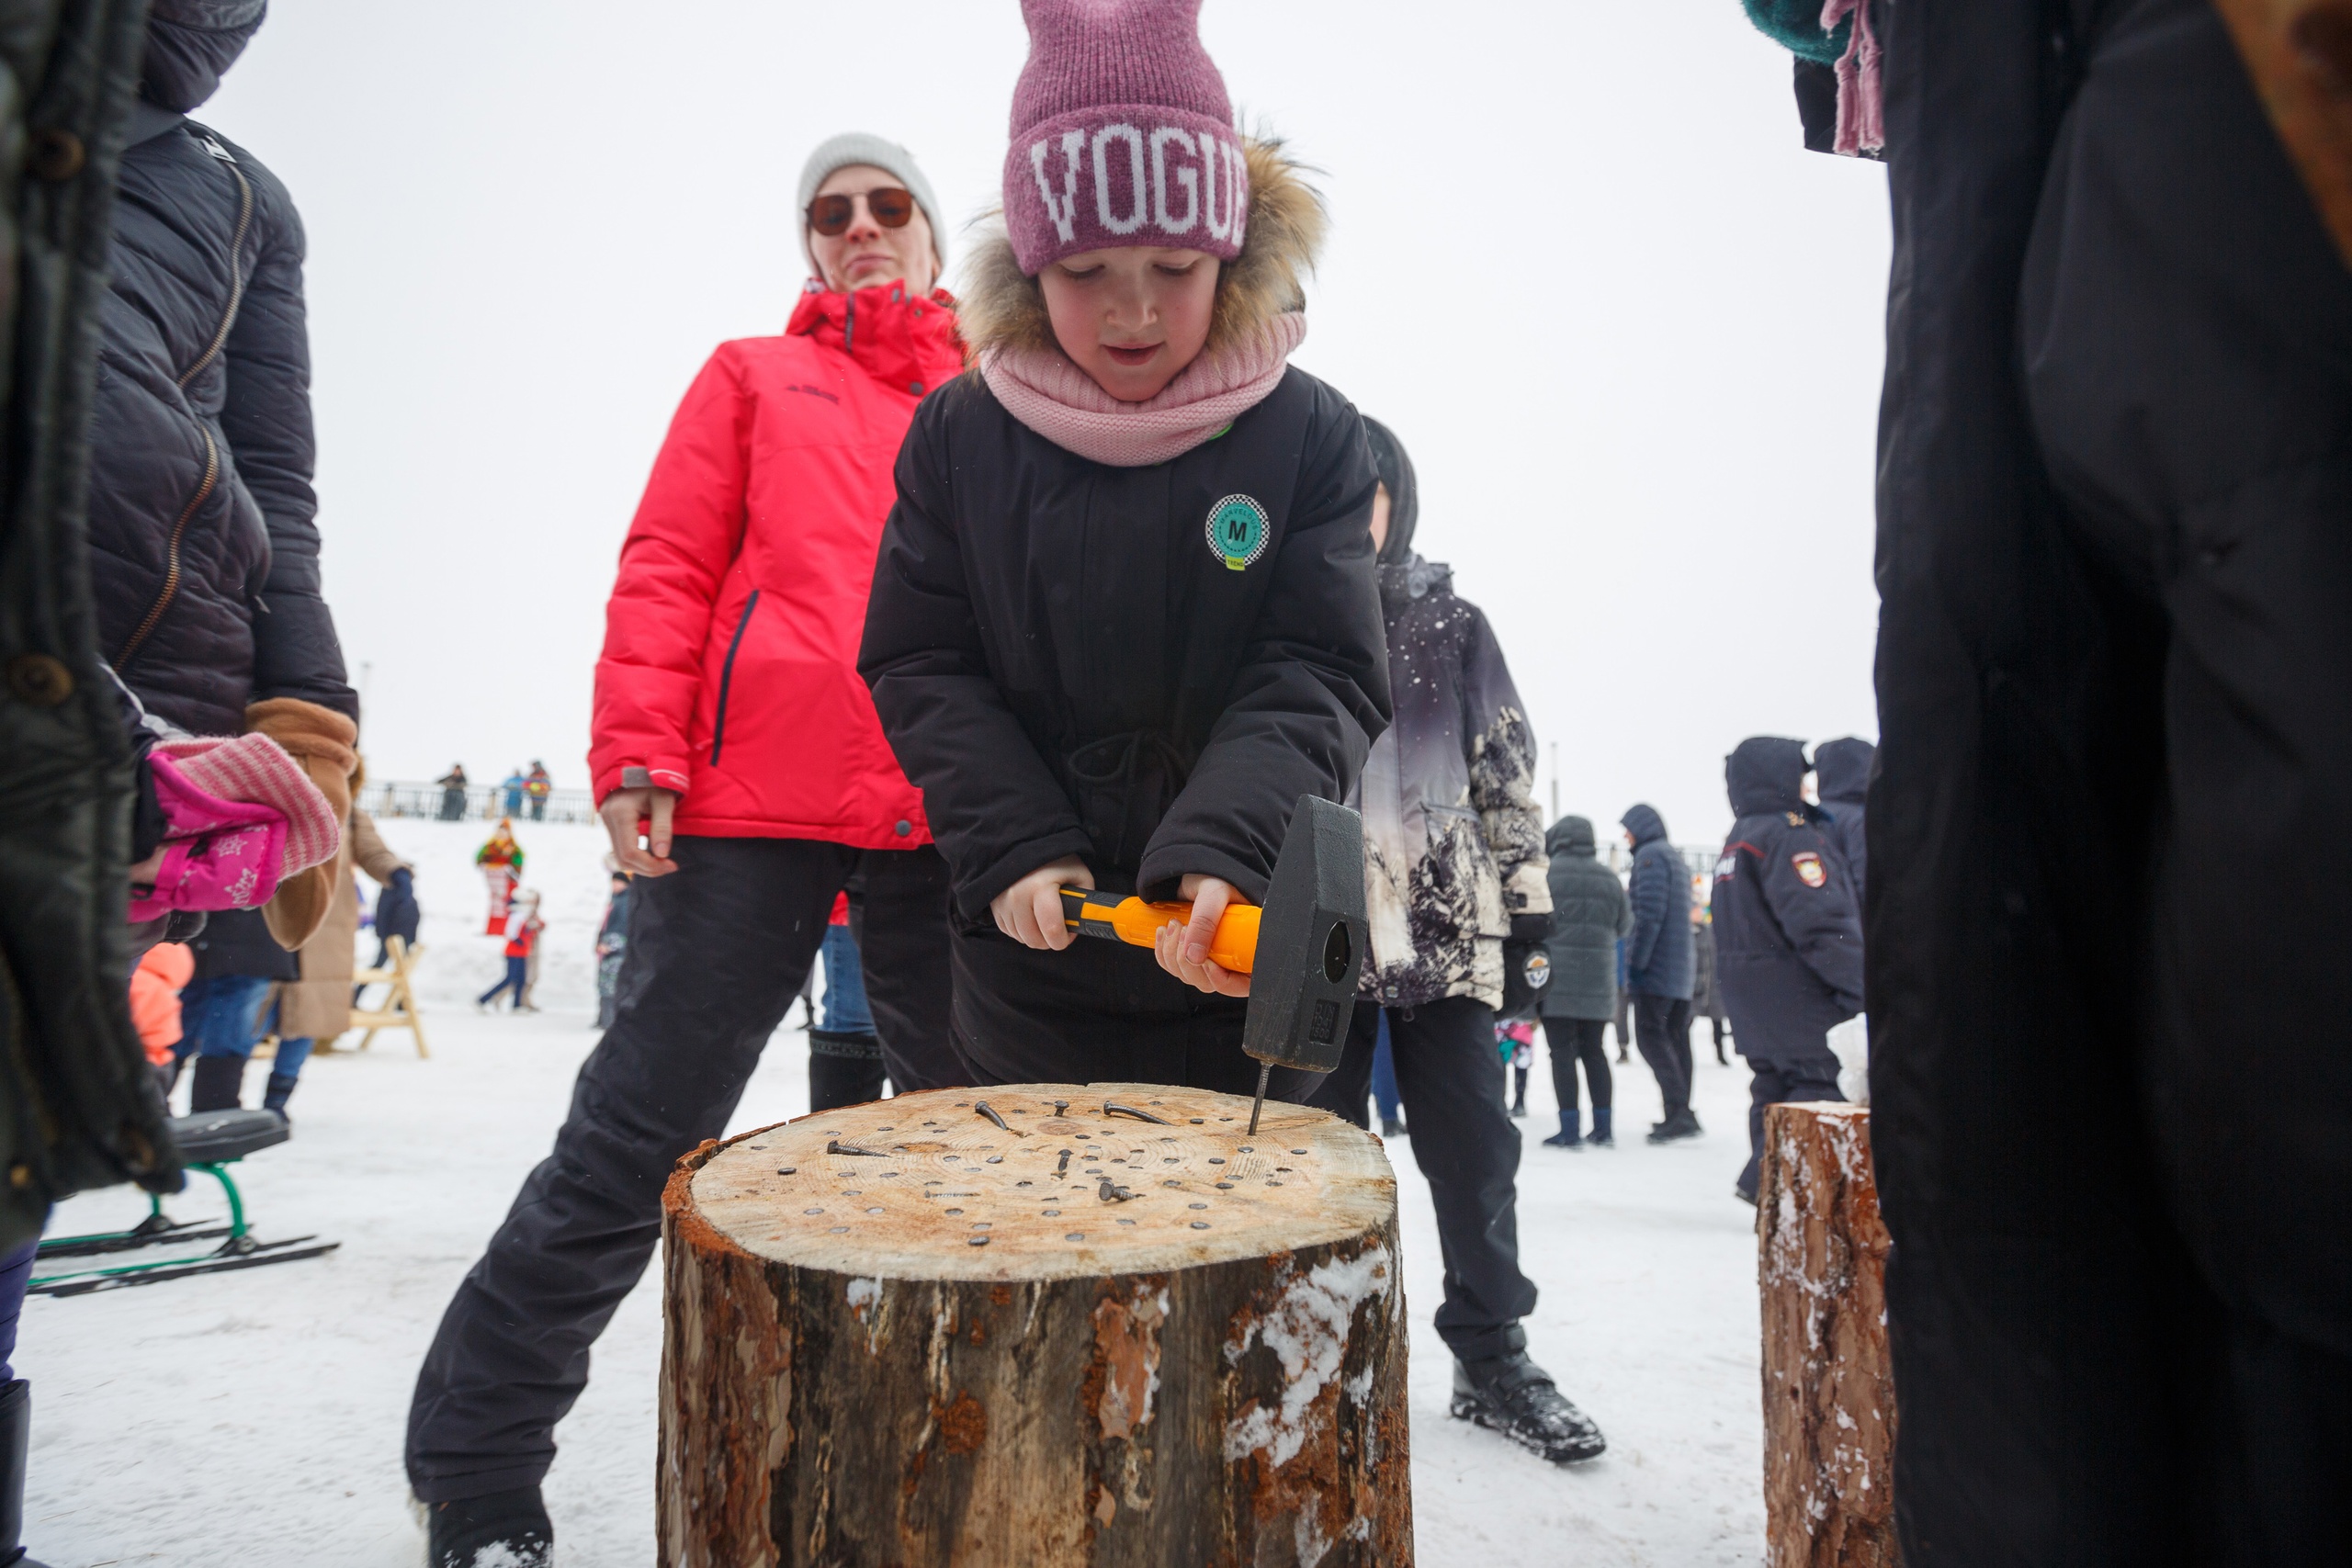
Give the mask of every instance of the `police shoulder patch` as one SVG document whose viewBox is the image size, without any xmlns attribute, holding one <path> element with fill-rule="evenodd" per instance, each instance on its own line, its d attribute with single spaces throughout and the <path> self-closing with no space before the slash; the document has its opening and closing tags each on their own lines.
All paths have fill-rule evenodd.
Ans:
<svg viewBox="0 0 2352 1568">
<path fill-rule="evenodd" d="M 1271 532 L 1270 518 L 1263 506 L 1247 494 L 1234 494 L 1222 498 L 1210 510 L 1206 524 L 1207 539 L 1213 553 L 1231 570 L 1243 571 L 1264 553 Z"/>
<path fill-rule="evenodd" d="M 1818 889 L 1824 886 L 1827 879 L 1826 870 L 1818 852 L 1804 852 L 1792 855 L 1792 863 L 1799 878 L 1810 887 Z"/>
</svg>

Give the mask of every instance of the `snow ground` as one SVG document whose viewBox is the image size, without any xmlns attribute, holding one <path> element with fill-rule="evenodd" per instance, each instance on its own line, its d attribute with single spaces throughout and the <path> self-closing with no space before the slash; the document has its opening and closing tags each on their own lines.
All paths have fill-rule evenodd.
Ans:
<svg viewBox="0 0 2352 1568">
<path fill-rule="evenodd" d="M 447 1300 L 560 1122 L 575 1066 L 594 1042 L 591 946 L 603 899 L 602 844 L 594 828 L 521 824 L 528 883 L 547 895 L 540 1016 L 477 1016 L 469 1001 L 502 968 L 470 859 L 482 825 L 383 820 L 387 840 L 416 863 L 428 953 L 420 976 L 432 1059 L 420 1062 L 402 1034 L 379 1035 L 371 1050 L 312 1058 L 294 1103 L 296 1138 L 239 1168 L 256 1224 L 267 1237 L 314 1232 L 344 1243 L 329 1258 L 88 1297 L 28 1302 L 16 1363 L 36 1398 L 26 1540 L 54 1568 L 164 1562 L 178 1568 L 413 1568 L 424 1553 L 407 1506 L 400 1448 L 413 1377 Z M 1450 1363 L 1429 1322 L 1439 1297 L 1440 1259 L 1425 1190 L 1403 1140 L 1392 1147 L 1400 1182 L 1412 1317 L 1413 1474 L 1419 1562 L 1426 1568 L 1489 1568 L 1496 1563 L 1746 1565 L 1762 1561 L 1758 1327 L 1751 1214 L 1729 1191 L 1743 1157 L 1747 1070 L 1716 1066 L 1699 1029 L 1697 1103 L 1707 1138 L 1654 1149 L 1639 1134 L 1658 1113 L 1656 1087 L 1637 1057 L 1618 1071 L 1620 1117 L 1632 1130 L 1614 1151 L 1554 1151 L 1534 1142 L 1555 1127 L 1544 1066 L 1535 1072 L 1519 1194 L 1522 1262 L 1543 1296 L 1528 1325 L 1533 1352 L 1610 1436 L 1611 1452 L 1592 1464 L 1560 1471 L 1446 1416 Z M 638 1568 L 650 1561 L 659 1303 L 656 1269 L 626 1302 L 598 1346 L 592 1386 L 564 1426 L 548 1490 L 565 1568 Z M 751 1084 L 734 1126 L 762 1126 L 806 1110 L 805 1049 L 797 1010 Z M 109 1228 L 137 1218 L 142 1201 L 117 1189 L 62 1206 L 51 1235 Z M 169 1205 L 183 1219 L 219 1210 L 217 1191 L 194 1187 Z"/>
</svg>

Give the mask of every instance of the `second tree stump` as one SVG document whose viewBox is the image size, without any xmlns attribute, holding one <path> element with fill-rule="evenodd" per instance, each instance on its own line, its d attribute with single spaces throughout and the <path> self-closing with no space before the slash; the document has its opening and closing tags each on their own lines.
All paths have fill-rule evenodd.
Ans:
<svg viewBox="0 0 2352 1568">
<path fill-rule="evenodd" d="M 1768 1568 L 1893 1568 L 1898 1562 L 1892 1483 L 1895 1408 L 1887 1339 L 1884 1270 L 1890 1242 L 1878 1208 L 1871 1155 L 1868 1108 L 1842 1103 L 1781 1103 L 1767 1108 L 1758 1199 L 1759 1281 L 1762 1307 Z"/>
<path fill-rule="evenodd" d="M 1271 1102 L 1253 1137 L 1248 1100 L 1163 1087 L 1030 1085 L 925 1092 L 817 1115 L 706 1147 L 682 1163 L 665 1195 L 665 1325 L 658 1487 L 659 1561 L 669 1568 L 964 1563 L 1190 1565 L 1402 1565 L 1412 1562 L 1402 1302 L 1394 1176 L 1374 1140 L 1327 1113 Z"/>
</svg>

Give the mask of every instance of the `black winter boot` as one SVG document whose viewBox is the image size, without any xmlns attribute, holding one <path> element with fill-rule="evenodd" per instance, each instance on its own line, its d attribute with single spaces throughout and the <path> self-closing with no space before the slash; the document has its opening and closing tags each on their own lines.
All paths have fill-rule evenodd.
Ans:
<svg viewBox="0 0 2352 1568">
<path fill-rule="evenodd" d="M 1455 1361 L 1450 1415 L 1492 1430 L 1554 1462 L 1566 1464 L 1589 1460 L 1605 1451 L 1606 1442 L 1597 1425 L 1558 1393 L 1554 1382 L 1521 1350 L 1476 1362 Z"/>
<path fill-rule="evenodd" d="M 447 1503 L 426 1505 L 428 1522 L 428 1568 L 553 1568 L 552 1528 L 537 1486 L 531 1486 Z"/>
<path fill-rule="evenodd" d="M 1699 1136 L 1703 1132 L 1694 1113 L 1686 1107 L 1672 1113 L 1668 1120 L 1657 1125 L 1647 1136 L 1647 1142 L 1655 1145 L 1668 1143 Z"/>
<path fill-rule="evenodd" d="M 1612 1125 L 1613 1107 L 1593 1109 L 1593 1129 L 1585 1141 L 1588 1146 L 1611 1148 L 1614 1146 Z"/>
<path fill-rule="evenodd" d="M 241 1057 L 219 1057 L 199 1055 L 195 1057 L 189 1114 L 241 1108 L 241 1085 L 247 1060 Z"/>
<path fill-rule="evenodd" d="M 277 1113 L 283 1118 L 286 1114 L 286 1107 L 299 1082 L 298 1077 L 282 1075 L 274 1072 L 267 1077 L 263 1103 L 263 1109 Z"/>
<path fill-rule="evenodd" d="M 887 1078 L 877 1037 L 870 1033 L 843 1033 L 811 1029 L 808 1070 L 811 1111 L 822 1111 L 882 1099 Z"/>
<path fill-rule="evenodd" d="M 42 1568 L 41 1564 L 27 1557 L 21 1541 L 31 1413 L 28 1382 L 19 1379 L 0 1384 L 0 1564 L 15 1568 Z"/>
</svg>

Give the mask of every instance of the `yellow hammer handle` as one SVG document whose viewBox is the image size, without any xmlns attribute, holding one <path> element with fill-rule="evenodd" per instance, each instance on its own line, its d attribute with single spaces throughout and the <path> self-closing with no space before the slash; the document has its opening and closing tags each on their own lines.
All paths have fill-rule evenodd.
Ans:
<svg viewBox="0 0 2352 1568">
<path fill-rule="evenodd" d="M 1111 936 L 1130 945 L 1155 947 L 1157 932 L 1170 923 L 1189 924 L 1194 908 L 1186 902 L 1148 902 L 1131 895 L 1108 903 L 1110 896 L 1067 888 L 1062 890 L 1066 926 L 1083 934 Z M 1228 972 L 1247 975 L 1253 971 L 1261 910 L 1254 905 L 1228 905 L 1216 928 L 1210 947 L 1210 958 Z"/>
</svg>

